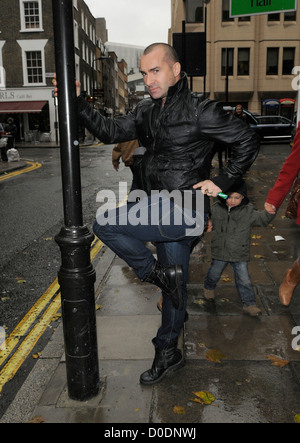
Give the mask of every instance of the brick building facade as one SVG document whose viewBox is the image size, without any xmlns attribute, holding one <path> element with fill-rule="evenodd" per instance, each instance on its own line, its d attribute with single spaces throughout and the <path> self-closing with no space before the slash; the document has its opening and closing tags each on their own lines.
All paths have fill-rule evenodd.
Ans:
<svg viewBox="0 0 300 443">
<path fill-rule="evenodd" d="M 56 124 L 57 116 L 56 101 L 53 96 L 53 86 L 52 82 L 55 71 L 55 59 L 52 6 L 52 0 L 1 0 L 0 31 L 0 122 L 5 122 L 11 115 L 17 124 L 18 130 L 17 139 L 28 141 L 54 141 L 57 136 Z M 88 97 L 92 95 L 95 89 L 103 87 L 103 75 L 104 65 L 110 60 L 96 60 L 106 55 L 104 46 L 96 31 L 96 20 L 83 0 L 73 0 L 75 61 L 76 77 L 81 82 L 82 86 Z M 103 30 L 102 34 L 107 36 L 107 31 Z"/>
</svg>

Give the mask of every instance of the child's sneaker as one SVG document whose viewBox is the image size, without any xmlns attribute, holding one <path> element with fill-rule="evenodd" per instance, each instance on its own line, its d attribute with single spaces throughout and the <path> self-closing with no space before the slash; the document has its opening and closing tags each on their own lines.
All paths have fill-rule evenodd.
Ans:
<svg viewBox="0 0 300 443">
<path fill-rule="evenodd" d="M 262 314 L 261 310 L 255 305 L 251 305 L 253 306 L 243 307 L 243 312 L 246 314 L 250 315 L 252 317 L 256 317 Z"/>
<path fill-rule="evenodd" d="M 213 290 L 205 289 L 204 287 L 204 298 L 208 301 L 214 301 L 215 297 L 215 291 Z"/>
</svg>

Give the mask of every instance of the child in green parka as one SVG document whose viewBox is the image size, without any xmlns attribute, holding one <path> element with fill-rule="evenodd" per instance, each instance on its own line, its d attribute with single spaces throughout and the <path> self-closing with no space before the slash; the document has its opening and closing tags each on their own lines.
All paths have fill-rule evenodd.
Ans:
<svg viewBox="0 0 300 443">
<path fill-rule="evenodd" d="M 215 288 L 226 266 L 230 263 L 234 272 L 236 286 L 243 305 L 243 312 L 251 316 L 257 316 L 261 314 L 260 310 L 256 305 L 255 293 L 252 285 L 248 270 L 248 263 L 250 260 L 250 249 L 251 227 L 256 226 L 267 226 L 275 216 L 268 214 L 266 210 L 261 211 L 257 211 L 249 201 L 247 195 L 247 189 L 244 181 L 237 187 L 233 187 L 228 194 L 228 200 L 220 199 L 211 207 L 211 217 L 208 227 L 208 232 L 213 231 L 211 243 L 212 262 L 207 274 L 204 284 L 204 296 L 206 300 L 213 301 L 215 297 Z"/>
</svg>

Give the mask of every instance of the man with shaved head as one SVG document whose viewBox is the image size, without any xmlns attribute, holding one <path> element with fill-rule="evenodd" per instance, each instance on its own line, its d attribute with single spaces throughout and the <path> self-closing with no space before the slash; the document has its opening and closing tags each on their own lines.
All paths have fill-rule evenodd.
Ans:
<svg viewBox="0 0 300 443">
<path fill-rule="evenodd" d="M 187 298 L 187 282 L 191 245 L 204 229 L 204 222 L 199 224 L 199 195 L 205 198 L 203 213 L 209 213 L 209 196 L 217 197 L 218 193 L 227 191 L 240 180 L 256 158 L 259 148 L 259 140 L 250 127 L 224 111 L 221 105 L 189 90 L 187 75 L 183 72 L 176 52 L 171 46 L 163 43 L 156 43 L 145 49 L 140 62 L 140 69 L 150 97 L 141 101 L 129 115 L 109 119 L 103 116 L 82 98 L 78 97 L 79 116 L 82 123 L 97 137 L 106 144 L 113 144 L 137 139 L 146 152 L 136 166 L 143 198 L 129 202 L 127 206 L 107 212 L 104 224 L 98 218 L 94 224 L 94 232 L 104 243 L 131 266 L 142 281 L 153 283 L 161 288 L 163 296 L 162 323 L 153 342 L 156 350 L 152 368 L 141 375 L 140 382 L 147 385 L 157 383 L 167 374 L 180 368 L 186 363 L 181 352 L 177 347 L 178 337 L 184 324 Z M 210 180 L 210 169 L 213 147 L 215 142 L 230 145 L 232 149 L 232 157 L 220 175 Z M 148 218 L 140 223 L 130 223 L 130 217 L 133 213 L 148 214 Z M 156 242 L 157 260 L 145 245 L 147 241 Z M 168 210 L 164 205 L 166 198 L 169 202 Z M 169 199 L 170 193 L 177 197 Z M 80 94 L 80 84 L 76 94 Z M 184 198 L 178 200 L 178 194 Z M 161 198 L 154 198 L 158 193 Z"/>
</svg>

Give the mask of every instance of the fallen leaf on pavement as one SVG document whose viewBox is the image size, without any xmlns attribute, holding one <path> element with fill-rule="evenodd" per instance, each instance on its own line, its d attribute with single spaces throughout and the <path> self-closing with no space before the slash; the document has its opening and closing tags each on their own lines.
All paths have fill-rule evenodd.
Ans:
<svg viewBox="0 0 300 443">
<path fill-rule="evenodd" d="M 295 423 L 300 423 L 300 414 L 296 414 L 298 415 L 295 415 L 294 419 Z"/>
<path fill-rule="evenodd" d="M 196 300 L 194 300 L 193 303 L 198 305 L 202 305 L 205 304 L 205 300 L 201 299 L 200 300 L 198 299 Z"/>
<path fill-rule="evenodd" d="M 228 298 L 223 298 L 222 297 L 221 302 L 226 303 L 230 301 Z"/>
<path fill-rule="evenodd" d="M 273 362 L 272 365 L 277 366 L 281 368 L 282 368 L 289 364 L 290 362 L 287 360 L 285 360 L 276 356 L 268 355 L 267 358 Z"/>
<path fill-rule="evenodd" d="M 44 423 L 45 421 L 45 419 L 41 416 L 37 416 L 33 417 L 29 422 L 28 420 L 27 424 L 32 423 Z"/>
<path fill-rule="evenodd" d="M 58 321 L 62 316 L 62 314 L 60 313 L 55 314 L 52 318 L 51 321 L 54 322 Z"/>
<path fill-rule="evenodd" d="M 207 391 L 206 392 L 200 391 L 198 392 L 193 392 L 193 394 L 198 398 L 192 399 L 191 400 L 191 401 L 202 404 L 209 405 L 215 401 L 215 397 Z"/>
<path fill-rule="evenodd" d="M 181 415 L 185 415 L 186 413 L 185 408 L 181 406 L 174 406 L 173 411 L 175 413 Z"/>
<path fill-rule="evenodd" d="M 217 350 L 208 350 L 206 353 L 206 359 L 211 362 L 221 363 L 221 360 L 227 358 L 221 351 Z"/>
</svg>

